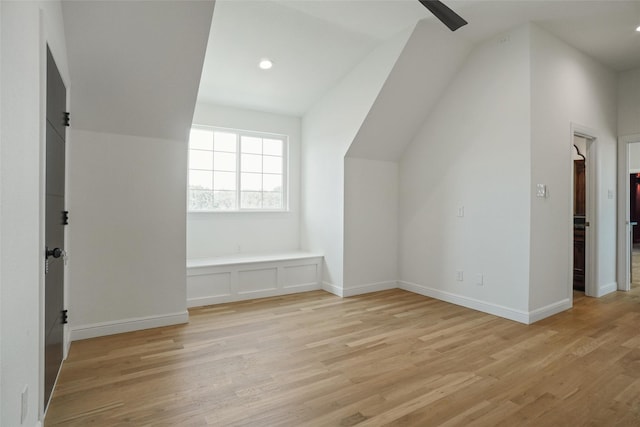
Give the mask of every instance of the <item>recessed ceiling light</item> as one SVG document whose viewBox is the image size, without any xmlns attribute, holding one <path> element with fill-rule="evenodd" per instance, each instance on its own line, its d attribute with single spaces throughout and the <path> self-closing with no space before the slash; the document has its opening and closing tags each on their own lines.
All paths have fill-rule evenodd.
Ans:
<svg viewBox="0 0 640 427">
<path fill-rule="evenodd" d="M 273 63 L 270 59 L 264 58 L 265 59 L 261 59 L 259 63 L 259 68 L 263 70 L 267 70 L 272 68 L 273 67 Z"/>
</svg>

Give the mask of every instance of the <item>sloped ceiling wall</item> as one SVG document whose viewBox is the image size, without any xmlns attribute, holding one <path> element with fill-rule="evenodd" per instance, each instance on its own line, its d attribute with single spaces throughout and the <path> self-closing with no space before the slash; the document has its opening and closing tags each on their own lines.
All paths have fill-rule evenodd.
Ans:
<svg viewBox="0 0 640 427">
<path fill-rule="evenodd" d="M 64 1 L 63 10 L 72 85 L 71 89 L 72 125 L 75 129 L 166 139 L 186 140 L 193 114 L 214 6 L 214 1 Z"/>
<path fill-rule="evenodd" d="M 353 141 L 346 156 L 375 160 L 398 161 L 405 149 L 452 79 L 471 50 L 471 44 L 450 31 L 439 22 L 431 20 L 422 20 L 417 25 Z"/>
</svg>

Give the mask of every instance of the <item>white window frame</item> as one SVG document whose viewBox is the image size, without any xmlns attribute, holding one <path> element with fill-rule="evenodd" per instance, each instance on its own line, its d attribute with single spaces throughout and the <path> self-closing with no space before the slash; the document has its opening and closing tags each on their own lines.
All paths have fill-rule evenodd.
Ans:
<svg viewBox="0 0 640 427">
<path fill-rule="evenodd" d="M 253 131 L 207 125 L 193 124 L 190 129 L 200 129 L 214 132 L 216 131 L 236 134 L 236 195 L 236 209 L 224 209 L 192 210 L 189 206 L 189 178 L 188 174 L 190 170 L 188 162 L 187 167 L 187 213 L 257 213 L 280 212 L 289 212 L 289 139 L 288 135 L 267 132 Z M 283 143 L 282 160 L 283 164 L 282 179 L 282 208 L 276 209 L 254 208 L 241 208 L 241 139 L 243 136 L 276 139 L 280 139 Z M 188 143 L 188 152 L 191 149 L 190 140 Z"/>
</svg>

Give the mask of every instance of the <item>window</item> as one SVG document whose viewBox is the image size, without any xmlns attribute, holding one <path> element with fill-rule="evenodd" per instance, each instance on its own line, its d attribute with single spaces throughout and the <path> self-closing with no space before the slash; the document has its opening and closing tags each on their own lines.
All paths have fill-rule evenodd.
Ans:
<svg viewBox="0 0 640 427">
<path fill-rule="evenodd" d="M 205 127 L 193 127 L 190 134 L 189 146 L 188 211 L 262 211 L 286 210 L 287 144 L 287 136 Z"/>
</svg>

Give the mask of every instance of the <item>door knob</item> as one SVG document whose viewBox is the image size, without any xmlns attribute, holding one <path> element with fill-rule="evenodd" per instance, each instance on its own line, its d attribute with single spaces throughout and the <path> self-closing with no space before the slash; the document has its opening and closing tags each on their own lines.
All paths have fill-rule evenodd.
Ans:
<svg viewBox="0 0 640 427">
<path fill-rule="evenodd" d="M 49 249 L 47 246 L 46 251 L 46 258 L 52 257 L 56 258 L 60 258 L 63 254 L 63 251 L 59 248 Z"/>
</svg>

